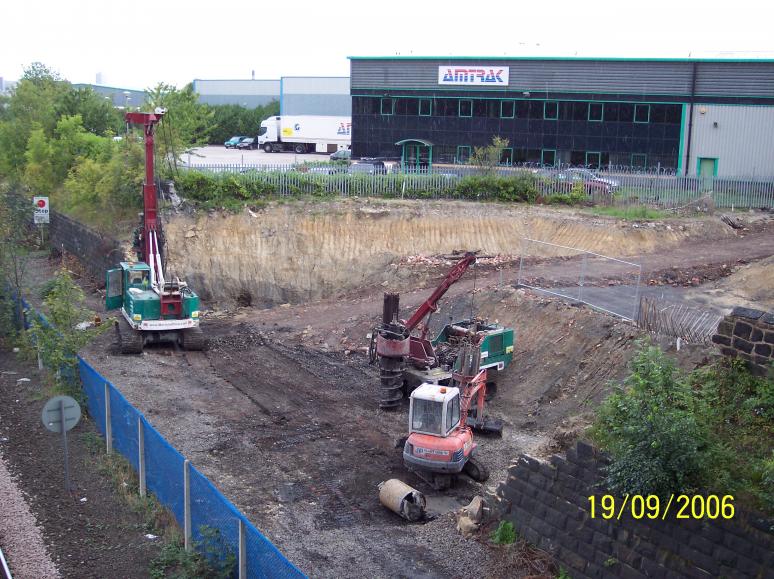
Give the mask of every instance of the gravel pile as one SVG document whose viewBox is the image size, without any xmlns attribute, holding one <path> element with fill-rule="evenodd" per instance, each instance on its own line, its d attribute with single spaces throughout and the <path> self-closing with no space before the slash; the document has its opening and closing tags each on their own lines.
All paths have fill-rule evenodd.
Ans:
<svg viewBox="0 0 774 579">
<path fill-rule="evenodd" d="M 0 543 L 14 579 L 60 578 L 61 576 L 51 559 L 43 542 L 42 533 L 21 492 L 15 483 L 0 454 L 0 505 L 2 505 L 2 516 L 0 516 Z"/>
</svg>

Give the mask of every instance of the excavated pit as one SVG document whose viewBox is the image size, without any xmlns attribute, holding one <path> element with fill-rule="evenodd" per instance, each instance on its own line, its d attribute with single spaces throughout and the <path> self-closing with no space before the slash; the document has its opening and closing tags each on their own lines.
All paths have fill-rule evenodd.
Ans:
<svg viewBox="0 0 774 579">
<path fill-rule="evenodd" d="M 389 266 L 406 255 L 445 255 L 456 250 L 477 250 L 484 254 L 514 257 L 522 253 L 522 238 L 527 237 L 618 256 L 638 255 L 672 247 L 690 239 L 733 236 L 732 230 L 715 219 L 674 221 L 644 225 L 594 217 L 574 211 L 541 207 L 447 201 L 378 201 L 354 198 L 328 202 L 274 204 L 236 214 L 169 215 L 165 220 L 169 264 L 175 272 L 190 283 L 206 300 L 245 304 L 247 295 L 252 306 L 265 307 L 277 304 L 306 302 L 345 295 L 359 288 L 405 282 L 412 273 Z M 572 254 L 559 249 L 554 255 Z M 533 245 L 528 252 L 539 250 Z"/>
</svg>

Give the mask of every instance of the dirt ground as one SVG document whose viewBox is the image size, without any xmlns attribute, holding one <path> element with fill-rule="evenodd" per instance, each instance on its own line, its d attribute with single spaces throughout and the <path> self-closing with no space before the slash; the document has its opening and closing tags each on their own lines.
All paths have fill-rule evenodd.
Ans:
<svg viewBox="0 0 774 579">
<path fill-rule="evenodd" d="M 17 354 L 0 349 L 0 446 L 9 470 L 14 476 L 42 530 L 44 540 L 53 561 L 63 577 L 114 577 L 119 568 L 121 577 L 134 578 L 147 577 L 150 561 L 158 556 L 160 545 L 144 536 L 147 532 L 140 517 L 117 499 L 111 482 L 96 470 L 93 452 L 86 442 L 97 435 L 93 423 L 85 417 L 68 435 L 68 443 L 72 492 L 64 490 L 63 454 L 60 436 L 45 430 L 41 422 L 41 411 L 45 401 L 41 396 L 41 376 L 35 364 L 25 361 Z M 16 560 L 13 552 L 5 551 L 11 569 L 16 577 L 31 577 L 25 571 L 25 562 Z M 30 380 L 18 382 L 22 377 Z"/>
<path fill-rule="evenodd" d="M 378 372 L 366 359 L 367 340 L 380 312 L 382 287 L 361 288 L 345 299 L 270 308 L 210 309 L 203 323 L 212 341 L 208 352 L 184 352 L 169 348 L 148 348 L 141 356 L 121 356 L 106 334 L 83 351 L 88 361 L 113 382 L 162 434 L 219 487 L 294 564 L 313 577 L 459 577 L 463 576 L 516 577 L 535 572 L 514 552 L 489 545 L 485 533 L 467 541 L 457 533 L 451 512 L 503 481 L 509 463 L 523 451 L 541 457 L 569 443 L 581 431 L 595 405 L 607 394 L 609 382 L 622 379 L 641 332 L 634 325 L 589 309 L 513 287 L 516 264 L 510 264 L 501 284 L 500 271 L 493 267 L 466 278 L 449 291 L 434 322 L 469 311 L 472 295 L 476 314 L 515 328 L 517 337 L 513 365 L 498 378 L 498 391 L 487 410 L 505 422 L 503 438 L 479 437 L 480 457 L 492 475 L 484 485 L 463 479 L 450 491 L 439 495 L 403 467 L 398 441 L 407 431 L 407 406 L 393 413 L 378 410 Z M 758 229 L 715 241 L 706 239 L 647 256 L 645 279 L 679 289 L 687 285 L 696 292 L 737 271 L 741 263 L 774 255 L 774 235 L 768 224 Z M 378 483 L 394 476 L 427 493 L 435 518 L 423 524 L 409 524 L 378 504 Z M 405 263 L 401 301 L 405 313 L 415 309 L 448 268 L 423 262 L 414 269 Z M 535 263 L 537 278 L 561 284 L 562 262 Z M 692 367 L 712 350 L 686 347 L 675 354 L 681 366 Z M 607 285 L 606 270 L 589 270 L 590 284 Z"/>
</svg>

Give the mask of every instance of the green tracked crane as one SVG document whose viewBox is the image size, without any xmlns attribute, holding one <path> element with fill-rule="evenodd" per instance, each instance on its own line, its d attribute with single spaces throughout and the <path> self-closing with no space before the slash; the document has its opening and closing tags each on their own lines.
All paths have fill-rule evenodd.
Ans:
<svg viewBox="0 0 774 579">
<path fill-rule="evenodd" d="M 183 280 L 166 280 L 162 265 L 161 223 L 158 219 L 157 190 L 154 173 L 154 137 L 156 126 L 162 119 L 166 109 L 156 109 L 155 113 L 129 112 L 125 115 L 126 122 L 143 126 L 144 132 L 146 173 L 143 188 L 144 209 L 135 240 L 138 261 L 120 263 L 118 268 L 107 270 L 106 289 L 106 310 L 120 309 L 121 316 L 115 324 L 121 353 L 141 353 L 146 343 L 174 342 L 188 350 L 202 350 L 207 342 L 200 327 L 199 315 L 200 299 Z"/>
</svg>

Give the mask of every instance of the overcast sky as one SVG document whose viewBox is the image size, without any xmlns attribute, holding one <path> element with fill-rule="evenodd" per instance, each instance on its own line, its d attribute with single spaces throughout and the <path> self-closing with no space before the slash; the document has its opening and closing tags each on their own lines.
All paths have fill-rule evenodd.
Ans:
<svg viewBox="0 0 774 579">
<path fill-rule="evenodd" d="M 0 78 L 16 81 L 29 63 L 39 60 L 73 82 L 94 83 L 99 72 L 105 85 L 142 90 L 161 81 L 181 86 L 195 79 L 250 79 L 253 70 L 256 78 L 278 78 L 282 76 L 349 76 L 349 55 L 481 56 L 614 56 L 697 57 L 732 56 L 774 57 L 773 3 L 765 0 L 697 3 L 686 0 L 611 1 L 517 0 L 494 2 L 406 0 L 349 2 L 340 0 L 280 2 L 144 0 L 47 0 L 6 0 L 0 10 Z"/>
</svg>

